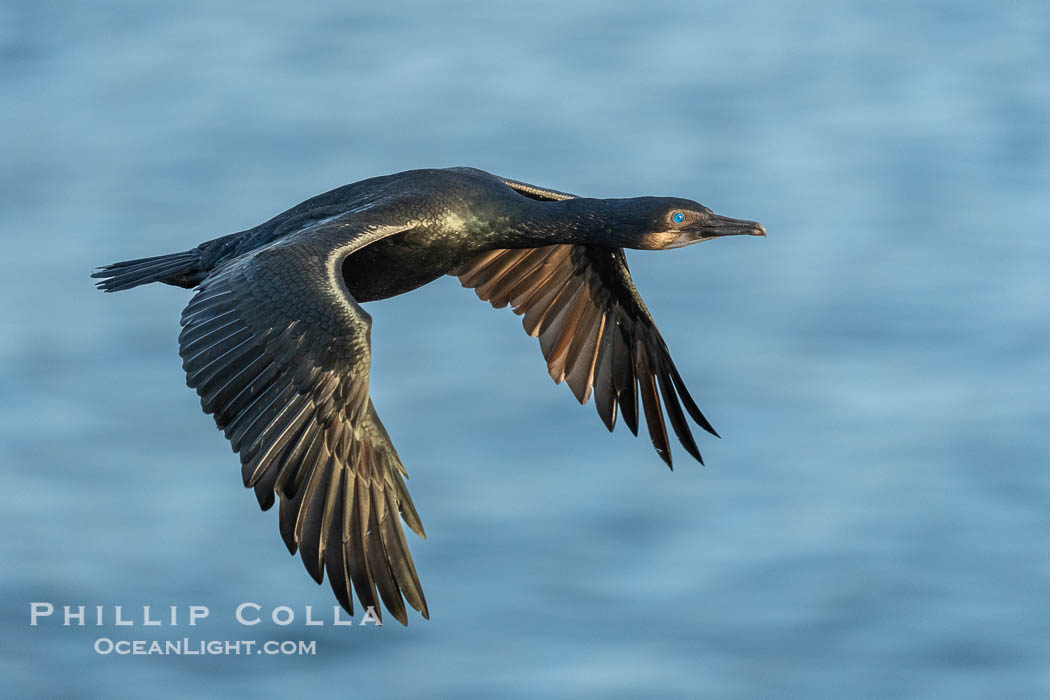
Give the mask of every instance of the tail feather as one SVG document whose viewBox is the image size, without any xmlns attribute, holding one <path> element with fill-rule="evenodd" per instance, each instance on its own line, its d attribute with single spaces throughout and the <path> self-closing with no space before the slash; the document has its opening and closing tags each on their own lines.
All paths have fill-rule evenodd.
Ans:
<svg viewBox="0 0 1050 700">
<path fill-rule="evenodd" d="M 184 287 L 193 287 L 197 282 L 197 274 L 201 271 L 199 251 L 192 250 L 178 253 L 113 263 L 97 269 L 91 276 L 99 280 L 95 285 L 100 289 L 107 292 L 121 291 L 144 284 L 158 281 Z"/>
</svg>

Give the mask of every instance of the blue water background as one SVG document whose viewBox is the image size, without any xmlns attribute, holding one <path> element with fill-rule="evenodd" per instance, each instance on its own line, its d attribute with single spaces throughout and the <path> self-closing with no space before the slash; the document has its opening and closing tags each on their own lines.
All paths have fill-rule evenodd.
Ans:
<svg viewBox="0 0 1050 700">
<path fill-rule="evenodd" d="M 0 219 L 5 310 L 0 319 L 2 475 L 2 671 L 5 697 L 404 697 L 1050 698 L 1050 6 L 1043 2 L 670 2 L 232 3 L 46 2 L 11 0 L 0 5 Z M 673 473 L 621 426 L 610 437 L 593 411 L 547 379 L 538 349 L 509 311 L 494 311 L 450 279 L 374 306 L 372 394 L 403 458 L 430 539 L 410 540 L 433 616 L 381 629 L 302 626 L 303 607 L 330 611 L 331 591 L 314 585 L 278 539 L 275 513 L 260 513 L 223 438 L 185 385 L 175 342 L 187 291 L 157 286 L 111 296 L 95 292 L 87 275 L 99 263 L 175 251 L 257 223 L 315 193 L 363 178 L 415 167 L 468 165 L 586 196 L 681 195 L 768 226 L 768 239 L 730 239 L 665 253 L 631 253 L 633 274 L 694 394 L 725 439 L 702 438 L 705 469 L 680 457 Z M 30 601 L 115 606 L 208 604 L 212 615 L 202 628 L 28 626 Z M 317 656 L 177 657 L 95 655 L 94 639 L 199 639 L 316 639 Z M 290 627 L 236 625 L 231 612 L 240 601 L 293 606 L 300 619 Z"/>
</svg>

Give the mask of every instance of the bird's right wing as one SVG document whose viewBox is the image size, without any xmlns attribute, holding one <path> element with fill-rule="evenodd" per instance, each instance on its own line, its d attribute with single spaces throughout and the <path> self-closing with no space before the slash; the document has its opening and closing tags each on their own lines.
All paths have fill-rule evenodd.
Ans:
<svg viewBox="0 0 1050 700">
<path fill-rule="evenodd" d="M 340 272 L 345 257 L 377 239 L 403 231 L 402 227 L 362 225 L 348 216 L 322 222 L 232 261 L 204 281 L 182 315 L 180 350 L 189 385 L 199 393 L 204 411 L 211 414 L 240 457 L 245 486 L 253 487 L 264 511 L 280 498 L 280 532 L 291 553 L 298 550 L 309 573 L 320 583 L 326 570 L 338 601 L 353 614 L 351 585 L 362 605 L 380 612 L 379 598 L 396 618 L 406 624 L 405 600 L 427 617 L 427 606 L 400 523 L 401 518 L 422 537 L 424 531 L 404 483 L 405 470 L 368 396 L 371 318 L 350 295 Z"/>
<path fill-rule="evenodd" d="M 659 455 L 670 466 L 672 462 L 663 410 L 685 451 L 702 463 L 701 456 L 685 417 L 686 412 L 700 427 L 717 436 L 688 391 L 649 312 L 633 284 L 623 249 L 565 244 L 532 249 L 500 249 L 482 253 L 451 273 L 495 308 L 511 305 L 515 313 L 523 315 L 524 330 L 538 339 L 551 376 L 557 384 L 564 380 L 582 405 L 594 390 L 596 409 L 608 429 L 612 431 L 619 411 L 632 433 L 638 434 L 639 394 L 650 436 Z M 532 199 L 554 201 L 575 196 L 503 178 L 503 183 Z"/>
</svg>

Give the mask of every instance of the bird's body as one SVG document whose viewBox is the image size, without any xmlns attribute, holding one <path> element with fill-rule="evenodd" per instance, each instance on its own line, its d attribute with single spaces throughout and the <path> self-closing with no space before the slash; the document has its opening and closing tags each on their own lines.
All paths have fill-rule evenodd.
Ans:
<svg viewBox="0 0 1050 700">
<path fill-rule="evenodd" d="M 241 457 L 243 477 L 265 510 L 279 497 L 281 533 L 291 552 L 300 551 L 307 569 L 320 583 L 326 570 L 339 602 L 352 613 L 351 587 L 364 605 L 378 608 L 379 598 L 402 623 L 407 619 L 402 598 L 427 617 L 427 606 L 396 514 L 421 536 L 424 532 L 402 479 L 406 472 L 368 396 L 371 318 L 359 304 L 405 293 L 451 273 L 495 306 L 513 305 L 530 335 L 538 336 L 552 378 L 567 382 L 582 404 L 593 391 L 599 415 L 611 431 L 618 414 L 637 433 L 640 401 L 652 440 L 664 461 L 671 463 L 664 413 L 687 452 L 701 458 L 684 416 L 715 433 L 689 395 L 650 316 L 631 282 L 622 248 L 667 249 L 723 235 L 765 233 L 759 224 L 720 217 L 691 200 L 646 197 L 614 200 L 582 198 L 502 178 L 469 167 L 411 171 L 359 181 L 314 197 L 254 228 L 209 241 L 187 252 L 114 264 L 95 273 L 101 289 L 116 291 L 155 281 L 199 289 L 183 314 L 180 348 L 189 382 Z"/>
</svg>

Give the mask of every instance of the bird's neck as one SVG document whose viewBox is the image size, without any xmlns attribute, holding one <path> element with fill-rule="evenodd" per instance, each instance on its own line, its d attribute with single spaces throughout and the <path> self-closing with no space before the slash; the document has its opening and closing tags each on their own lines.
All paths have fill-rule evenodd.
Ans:
<svg viewBox="0 0 1050 700">
<path fill-rule="evenodd" d="M 513 222 L 506 230 L 507 243 L 509 247 L 522 247 L 521 244 L 534 245 L 569 244 L 632 247 L 633 238 L 639 232 L 639 222 L 632 221 L 630 200 L 579 198 L 553 202 L 545 201 L 525 200 L 519 204 L 520 211 L 509 219 Z"/>
</svg>

